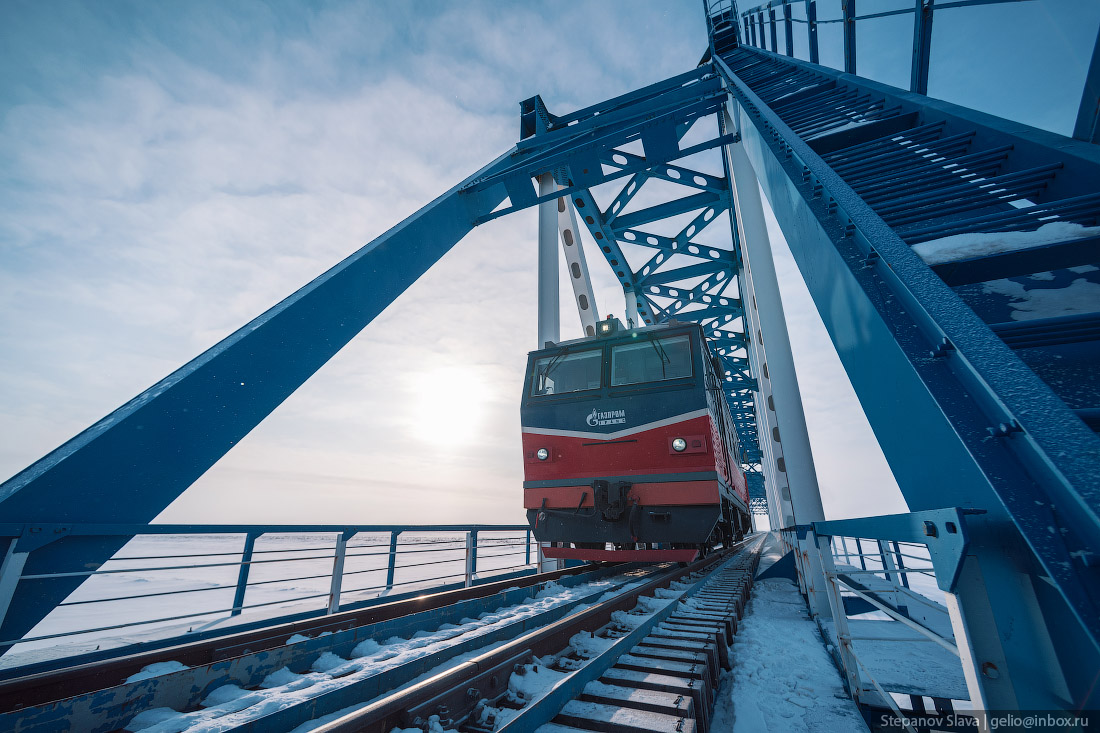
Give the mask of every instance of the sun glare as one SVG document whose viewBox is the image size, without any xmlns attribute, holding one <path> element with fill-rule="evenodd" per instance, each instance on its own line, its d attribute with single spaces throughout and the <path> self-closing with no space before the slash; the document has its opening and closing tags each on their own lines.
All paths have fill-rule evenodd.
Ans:
<svg viewBox="0 0 1100 733">
<path fill-rule="evenodd" d="M 417 397 L 415 401 L 417 408 L 414 415 L 410 416 L 410 427 L 413 436 L 437 448 L 450 449 L 474 443 L 485 426 L 486 405 L 491 393 L 487 380 L 482 371 L 474 367 L 439 367 L 416 375 L 414 381 Z"/>
</svg>

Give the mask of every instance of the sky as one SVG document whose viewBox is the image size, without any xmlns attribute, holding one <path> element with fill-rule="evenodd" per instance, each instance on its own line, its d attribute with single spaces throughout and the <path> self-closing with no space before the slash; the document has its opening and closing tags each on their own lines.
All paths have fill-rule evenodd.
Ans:
<svg viewBox="0 0 1100 733">
<path fill-rule="evenodd" d="M 518 101 L 539 93 L 558 115 L 694 68 L 707 43 L 700 2 L 650 0 L 526 2 L 19 2 L 0 3 L 0 475 L 12 475 L 166 375 L 511 147 L 518 136 Z M 160 521 L 371 523 L 522 522 L 518 403 L 527 351 L 535 346 L 536 213 L 527 210 L 477 228 L 160 516 Z M 1037 0 L 936 13 L 930 95 L 1061 133 L 1071 131 L 1100 16 L 1100 5 L 1086 0 Z M 826 514 L 835 517 L 904 511 L 904 504 L 774 221 L 771 230 Z M 888 83 L 908 85 L 909 18 L 861 23 L 859 72 Z M 623 315 L 622 295 L 604 262 L 589 256 L 601 312 Z M 822 62 L 838 65 L 839 25 L 821 26 Z M 563 297 L 563 337 L 581 334 L 571 297 Z M 912 4 L 882 0 L 882 9 Z"/>
</svg>

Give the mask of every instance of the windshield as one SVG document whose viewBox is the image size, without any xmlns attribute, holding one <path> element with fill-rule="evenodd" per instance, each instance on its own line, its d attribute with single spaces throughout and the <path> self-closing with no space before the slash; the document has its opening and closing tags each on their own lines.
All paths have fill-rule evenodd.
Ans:
<svg viewBox="0 0 1100 733">
<path fill-rule="evenodd" d="M 540 358 L 535 361 L 532 384 L 532 395 L 537 396 L 559 394 L 599 388 L 601 386 L 602 350 L 590 350 L 573 353 L 562 353 L 555 356 Z"/>
<path fill-rule="evenodd" d="M 616 386 L 659 381 L 691 376 L 692 372 L 690 338 L 687 334 L 666 338 L 648 339 L 612 348 L 612 386 Z"/>
</svg>

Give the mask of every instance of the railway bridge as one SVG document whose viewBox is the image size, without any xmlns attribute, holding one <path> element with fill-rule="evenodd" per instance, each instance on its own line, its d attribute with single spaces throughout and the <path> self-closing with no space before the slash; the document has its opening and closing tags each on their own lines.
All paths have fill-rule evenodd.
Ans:
<svg viewBox="0 0 1100 733">
<path fill-rule="evenodd" d="M 1055 716 L 1057 730 L 1086 730 L 1100 708 L 1100 297 L 1100 46 L 1092 51 L 1072 138 L 929 97 L 934 35 L 960 12 L 1002 13 L 1000 0 L 920 0 L 887 7 L 841 0 L 838 10 L 813 0 L 705 0 L 699 64 L 655 84 L 567 113 L 537 95 L 521 102 L 516 145 L 324 273 L 0 486 L 0 532 L 6 547 L 0 572 L 0 728 L 14 730 L 441 730 L 653 731 L 778 729 L 781 720 L 815 730 L 939 729 L 945 725 L 1006 726 L 998 717 L 1032 711 Z M 561 340 L 559 270 L 569 280 L 581 327 L 590 333 L 613 310 L 634 326 L 696 321 L 716 349 L 758 531 L 687 565 L 576 565 L 546 559 L 527 525 L 177 525 L 152 521 L 330 359 L 370 324 L 474 228 L 527 208 L 538 210 L 538 347 Z M 910 511 L 846 519 L 825 517 L 774 257 L 772 214 Z M 885 17 L 911 23 L 910 84 L 895 87 L 860 75 L 856 41 Z M 592 272 L 617 282 L 624 299 L 598 311 Z M 170 570 L 183 585 L 136 587 Z M 304 596 L 278 596 L 291 582 Z"/>
</svg>

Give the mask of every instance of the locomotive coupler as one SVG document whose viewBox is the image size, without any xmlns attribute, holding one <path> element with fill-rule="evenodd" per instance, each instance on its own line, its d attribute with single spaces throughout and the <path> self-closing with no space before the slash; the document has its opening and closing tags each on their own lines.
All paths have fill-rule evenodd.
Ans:
<svg viewBox="0 0 1100 733">
<path fill-rule="evenodd" d="M 616 521 L 622 518 L 631 504 L 629 494 L 632 488 L 632 482 L 610 482 L 606 480 L 595 480 L 592 485 L 594 505 L 597 512 L 607 521 Z"/>
</svg>

